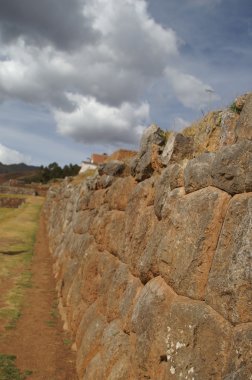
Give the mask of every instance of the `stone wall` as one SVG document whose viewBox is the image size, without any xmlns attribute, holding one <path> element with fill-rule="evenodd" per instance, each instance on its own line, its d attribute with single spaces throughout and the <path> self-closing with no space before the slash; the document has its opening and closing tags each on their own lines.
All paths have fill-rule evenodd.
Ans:
<svg viewBox="0 0 252 380">
<path fill-rule="evenodd" d="M 0 193 L 3 194 L 13 194 L 30 195 L 35 195 L 35 190 L 30 188 L 20 187 L 10 186 L 6 186 L 2 185 L 1 187 L 0 185 Z"/>
<path fill-rule="evenodd" d="M 145 131 L 138 156 L 128 163 L 111 162 L 101 167 L 98 175 L 80 184 L 65 181 L 60 185 L 49 190 L 44 210 L 47 220 L 50 247 L 55 262 L 54 267 L 60 304 L 60 311 L 65 323 L 65 328 L 71 332 L 77 353 L 77 371 L 80 380 L 167 380 L 171 379 L 206 380 L 250 380 L 252 371 L 252 271 L 251 262 L 252 232 L 252 142 L 246 132 L 252 115 L 251 108 L 246 106 L 245 110 L 250 116 L 241 114 L 239 119 L 246 118 L 245 131 L 240 123 L 230 131 L 235 134 L 230 144 L 219 147 L 217 151 L 205 152 L 195 155 L 193 139 L 182 134 L 171 135 L 168 140 L 164 132 L 154 125 Z"/>
<path fill-rule="evenodd" d="M 0 197 L 0 208 L 17 208 L 25 202 L 25 200 L 24 198 L 20 198 Z"/>
</svg>

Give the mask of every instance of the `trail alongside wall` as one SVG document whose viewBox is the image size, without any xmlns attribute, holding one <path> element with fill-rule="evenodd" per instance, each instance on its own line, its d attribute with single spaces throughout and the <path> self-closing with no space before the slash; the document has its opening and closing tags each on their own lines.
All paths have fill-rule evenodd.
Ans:
<svg viewBox="0 0 252 380">
<path fill-rule="evenodd" d="M 1 331 L 0 340 L 0 354 L 16 355 L 16 366 L 24 373 L 27 369 L 33 373 L 26 379 L 33 380 L 76 380 L 76 375 L 74 362 L 75 356 L 70 350 L 68 335 L 62 331 L 62 324 L 57 314 L 57 299 L 55 291 L 55 285 L 52 270 L 52 261 L 49 254 L 45 228 L 43 219 L 41 219 L 36 241 L 35 252 L 33 257 L 31 270 L 32 278 L 32 285 L 26 289 L 20 318 L 17 321 L 16 326 L 5 331 Z"/>
<path fill-rule="evenodd" d="M 100 166 L 98 175 L 80 183 L 67 181 L 50 189 L 44 209 L 57 284 L 61 315 L 76 344 L 77 352 L 77 371 L 80 380 L 142 380 L 146 379 L 157 380 L 183 379 L 194 380 L 251 380 L 252 366 L 252 303 L 251 258 L 252 236 L 252 142 L 249 135 L 252 125 L 252 94 L 246 98 L 246 102 L 240 116 L 231 117 L 233 123 L 226 124 L 217 118 L 215 127 L 207 125 L 198 132 L 167 135 L 156 126 L 152 126 L 144 132 L 138 157 L 128 162 L 113 161 Z"/>
</svg>

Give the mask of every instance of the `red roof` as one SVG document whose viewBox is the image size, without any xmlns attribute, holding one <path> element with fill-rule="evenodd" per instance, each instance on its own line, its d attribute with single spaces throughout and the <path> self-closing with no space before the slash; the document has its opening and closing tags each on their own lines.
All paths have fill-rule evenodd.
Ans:
<svg viewBox="0 0 252 380">
<path fill-rule="evenodd" d="M 91 163 L 98 165 L 98 164 L 102 164 L 107 160 L 108 156 L 107 154 L 92 154 L 91 159 Z"/>
</svg>

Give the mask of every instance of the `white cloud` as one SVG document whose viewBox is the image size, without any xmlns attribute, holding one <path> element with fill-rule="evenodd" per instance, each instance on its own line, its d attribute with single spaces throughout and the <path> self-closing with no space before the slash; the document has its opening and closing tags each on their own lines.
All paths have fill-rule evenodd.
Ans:
<svg viewBox="0 0 252 380">
<path fill-rule="evenodd" d="M 25 33 L 13 38 L 6 44 L 2 43 L 1 52 L 3 59 L 0 63 L 0 99 L 17 99 L 27 102 L 39 104 L 47 104 L 53 112 L 60 133 L 81 141 L 92 143 L 99 141 L 106 143 L 130 143 L 135 142 L 144 124 L 149 119 L 149 106 L 141 100 L 155 82 L 162 81 L 165 74 L 172 86 L 165 91 L 172 92 L 185 107 L 197 109 L 204 107 L 209 104 L 210 95 L 205 90 L 210 87 L 195 77 L 180 72 L 174 68 L 180 59 L 179 49 L 180 41 L 174 30 L 164 27 L 156 22 L 148 13 L 146 0 L 79 0 L 72 3 L 74 7 L 81 3 L 83 23 L 87 21 L 85 31 L 89 28 L 90 38 L 83 38 L 76 49 L 70 37 L 68 45 L 59 50 L 64 41 L 58 35 L 56 29 L 51 28 L 50 33 L 45 35 L 42 44 L 36 45 L 32 35 L 28 38 L 34 27 L 33 22 L 30 29 L 25 28 Z M 79 36 L 79 28 L 73 32 Z"/>
<path fill-rule="evenodd" d="M 85 143 L 97 143 L 95 144 L 106 143 L 111 144 L 120 142 L 129 143 L 136 143 L 141 135 L 144 128 L 149 119 L 149 105 L 144 103 L 139 106 L 134 106 L 128 103 L 124 103 L 119 107 L 115 107 L 99 103 L 94 97 L 86 97 L 76 94 L 67 93 L 67 98 L 76 105 L 72 112 L 67 112 L 55 109 L 54 114 L 58 126 L 58 130 L 61 134 L 74 137 L 77 141 L 81 141 Z"/>
<path fill-rule="evenodd" d="M 210 106 L 211 103 L 219 99 L 218 95 L 214 93 L 212 87 L 192 75 L 183 73 L 175 69 L 166 68 L 165 72 L 167 79 L 171 85 L 173 89 L 175 94 L 180 102 L 186 107 L 197 110 L 203 109 Z"/>
<path fill-rule="evenodd" d="M 0 72 L 0 93 L 7 98 L 16 97 L 24 101 L 49 103 L 66 108 L 66 99 L 64 94 L 67 90 L 87 96 L 94 96 L 100 101 L 114 105 L 118 105 L 124 101 L 135 102 L 153 80 L 160 77 L 168 61 L 178 54 L 178 39 L 173 29 L 165 29 L 154 21 L 148 14 L 145 1 L 141 0 L 126 0 L 122 1 L 114 0 L 85 0 L 82 12 L 90 19 L 90 27 L 98 32 L 99 37 L 94 44 L 87 44 L 85 40 L 76 50 L 66 51 L 57 50 L 53 44 L 40 47 L 26 43 L 25 38 L 21 36 L 12 42 L 2 46 L 1 52 L 5 58 L 1 63 Z"/>
<path fill-rule="evenodd" d="M 1 144 L 0 145 L 0 162 L 7 164 L 19 163 L 23 162 L 24 163 L 28 163 L 30 162 L 30 158 L 23 154 L 15 150 L 9 148 Z"/>
</svg>

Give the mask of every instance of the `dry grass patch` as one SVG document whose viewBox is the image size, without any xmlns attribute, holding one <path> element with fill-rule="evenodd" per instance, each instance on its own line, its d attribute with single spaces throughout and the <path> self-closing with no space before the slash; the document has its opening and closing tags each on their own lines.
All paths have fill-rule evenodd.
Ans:
<svg viewBox="0 0 252 380">
<path fill-rule="evenodd" d="M 21 313 L 21 307 L 24 293 L 26 288 L 31 286 L 31 278 L 30 265 L 41 206 L 44 198 L 28 196 L 24 204 L 16 209 L 12 209 L 0 208 L 0 285 L 1 289 L 0 300 L 0 331 L 6 328 L 11 328 L 15 326 L 16 321 L 19 317 Z"/>
</svg>

